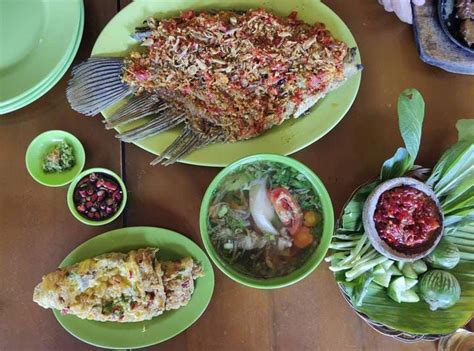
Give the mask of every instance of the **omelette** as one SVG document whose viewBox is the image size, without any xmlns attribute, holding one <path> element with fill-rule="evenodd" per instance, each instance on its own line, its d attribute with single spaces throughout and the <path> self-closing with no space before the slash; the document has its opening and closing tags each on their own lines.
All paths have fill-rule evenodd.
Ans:
<svg viewBox="0 0 474 351">
<path fill-rule="evenodd" d="M 145 248 L 123 253 L 109 253 L 85 260 L 68 267 L 61 268 L 44 276 L 41 283 L 36 286 L 34 290 L 33 301 L 45 308 L 53 308 L 59 310 L 63 314 L 71 314 L 83 319 L 102 321 L 127 322 L 136 322 L 150 319 L 162 314 L 165 310 L 174 310 L 186 305 L 191 299 L 194 289 L 194 280 L 203 275 L 202 267 L 189 256 L 176 261 L 160 261 L 156 259 L 157 248 Z"/>
</svg>

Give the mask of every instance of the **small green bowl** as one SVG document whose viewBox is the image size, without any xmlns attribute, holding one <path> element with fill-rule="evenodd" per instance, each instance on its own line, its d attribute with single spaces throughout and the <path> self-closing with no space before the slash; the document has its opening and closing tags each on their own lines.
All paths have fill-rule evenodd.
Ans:
<svg viewBox="0 0 474 351">
<path fill-rule="evenodd" d="M 105 168 L 92 168 L 84 171 L 78 175 L 75 179 L 70 185 L 68 189 L 67 196 L 67 203 L 70 210 L 72 214 L 76 219 L 85 224 L 93 226 L 97 226 L 104 225 L 110 223 L 119 217 L 123 211 L 126 205 L 127 199 L 127 190 L 125 185 L 121 178 L 117 174 L 112 171 Z M 101 221 L 97 221 L 91 220 L 82 216 L 76 209 L 73 197 L 75 188 L 81 179 L 90 174 L 91 173 L 102 173 L 114 179 L 119 185 L 122 191 L 122 201 L 118 210 L 114 215 Z"/>
<path fill-rule="evenodd" d="M 59 130 L 51 130 L 41 134 L 34 138 L 28 147 L 26 152 L 25 159 L 27 170 L 34 180 L 43 185 L 53 187 L 58 187 L 63 186 L 71 182 L 83 169 L 85 162 L 85 151 L 80 141 L 73 135 L 67 132 Z M 74 167 L 64 172 L 58 173 L 45 173 L 42 168 L 44 155 L 45 156 L 57 143 L 64 141 L 71 145 L 74 151 L 74 155 L 76 159 L 76 163 Z"/>
<path fill-rule="evenodd" d="M 301 163 L 291 158 L 284 156 L 272 154 L 259 154 L 243 158 L 233 163 L 222 170 L 214 179 L 209 186 L 205 194 L 201 205 L 200 214 L 200 230 L 202 239 L 207 252 L 210 257 L 219 269 L 229 277 L 237 282 L 250 287 L 262 289 L 272 289 L 279 288 L 291 285 L 301 280 L 310 274 L 320 263 L 326 254 L 333 235 L 334 221 L 334 215 L 331 200 L 327 191 L 320 179 L 307 167 Z M 305 175 L 312 184 L 316 193 L 320 199 L 324 219 L 321 241 L 316 249 L 301 267 L 286 276 L 266 279 L 252 277 L 235 270 L 232 266 L 219 256 L 210 239 L 207 226 L 208 210 L 212 195 L 220 182 L 228 175 L 244 165 L 262 161 L 267 161 L 271 162 L 282 163 L 295 169 Z"/>
</svg>

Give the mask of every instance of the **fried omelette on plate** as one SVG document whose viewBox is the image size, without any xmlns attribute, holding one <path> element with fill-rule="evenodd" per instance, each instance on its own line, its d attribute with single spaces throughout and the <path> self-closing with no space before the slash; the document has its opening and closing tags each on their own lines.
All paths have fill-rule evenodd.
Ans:
<svg viewBox="0 0 474 351">
<path fill-rule="evenodd" d="M 161 262 L 156 259 L 157 248 L 145 248 L 123 253 L 109 253 L 85 260 L 68 267 L 61 268 L 43 277 L 43 281 L 34 288 L 33 300 L 44 308 L 52 308 L 60 310 L 64 314 L 71 314 L 80 318 L 99 321 L 136 322 L 150 319 L 161 314 L 166 310 L 176 309 L 186 305 L 190 301 L 194 288 L 194 280 L 203 275 L 201 266 L 190 257 L 175 261 Z"/>
</svg>

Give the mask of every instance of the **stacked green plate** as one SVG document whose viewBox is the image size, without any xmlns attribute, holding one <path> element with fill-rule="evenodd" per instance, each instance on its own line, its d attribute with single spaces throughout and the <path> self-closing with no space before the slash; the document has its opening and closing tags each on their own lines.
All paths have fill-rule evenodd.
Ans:
<svg viewBox="0 0 474 351">
<path fill-rule="evenodd" d="M 0 0 L 0 62 L 0 114 L 11 112 L 25 106 L 39 98 L 52 88 L 66 72 L 72 62 L 79 46 L 82 35 L 84 22 L 84 10 L 82 0 Z"/>
</svg>

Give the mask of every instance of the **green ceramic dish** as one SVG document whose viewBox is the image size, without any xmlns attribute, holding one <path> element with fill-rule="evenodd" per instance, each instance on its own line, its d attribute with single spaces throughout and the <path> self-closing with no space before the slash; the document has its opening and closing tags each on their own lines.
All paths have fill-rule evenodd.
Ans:
<svg viewBox="0 0 474 351">
<path fill-rule="evenodd" d="M 67 196 L 67 203 L 70 210 L 72 214 L 76 219 L 85 224 L 93 226 L 97 226 L 104 225 L 110 223 L 119 217 L 125 208 L 127 200 L 127 190 L 125 185 L 121 178 L 114 172 L 105 168 L 92 168 L 84 171 L 78 175 L 70 185 L 68 189 Z M 94 172 L 97 173 L 102 173 L 114 179 L 119 185 L 122 191 L 122 200 L 119 208 L 117 212 L 112 216 L 106 219 L 100 221 L 96 221 L 88 219 L 82 216 L 76 209 L 73 197 L 74 191 L 79 181 L 89 174 Z"/>
<path fill-rule="evenodd" d="M 41 0 L 2 0 L 0 4 L 0 41 L 3 46 L 13 49 L 5 51 L 6 55 L 0 55 L 0 85 L 5 88 L 0 90 L 0 114 L 7 113 L 27 105 L 45 94 L 64 74 L 74 58 L 79 46 L 82 35 L 84 22 L 84 12 L 82 0 L 59 0 L 55 1 Z M 18 26 L 18 23 L 28 23 L 28 26 Z"/>
<path fill-rule="evenodd" d="M 331 9 L 318 0 L 295 0 L 291 1 L 273 0 L 184 0 L 162 1 L 135 0 L 115 16 L 104 29 L 98 39 L 93 49 L 92 56 L 124 56 L 137 44 L 129 37 L 136 26 L 140 26 L 145 18 L 152 15 L 162 18 L 179 15 L 180 11 L 189 9 L 202 10 L 230 9 L 237 10 L 262 7 L 281 15 L 287 15 L 293 11 L 298 11 L 298 17 L 308 23 L 323 22 L 336 38 L 343 40 L 351 47 L 357 46 L 354 38 L 347 26 Z M 198 150 L 183 158 L 182 162 L 191 164 L 223 167 L 243 157 L 258 153 L 274 153 L 287 155 L 295 152 L 309 145 L 322 137 L 339 123 L 351 106 L 357 94 L 362 74 L 358 73 L 341 87 L 329 94 L 315 106 L 311 109 L 310 113 L 297 120 L 290 120 L 258 137 L 243 142 L 211 145 Z M 146 139 L 136 144 L 142 148 L 154 154 L 160 154 L 180 134 L 182 127 L 174 129 Z M 122 104 L 119 103 L 102 113 L 106 119 Z M 138 121 L 119 129 L 120 132 L 140 125 L 143 121 Z M 359 55 L 356 62 L 360 62 Z"/>
<path fill-rule="evenodd" d="M 85 162 L 85 151 L 80 141 L 73 135 L 67 132 L 59 130 L 51 130 L 38 135 L 30 144 L 27 149 L 25 159 L 27 169 L 31 176 L 40 184 L 52 187 L 56 187 L 63 186 L 71 182 L 83 169 Z M 42 168 L 44 156 L 57 144 L 64 141 L 73 147 L 76 163 L 74 167 L 62 173 L 45 173 Z"/>
<path fill-rule="evenodd" d="M 60 267 L 68 266 L 88 258 L 109 252 L 127 252 L 133 249 L 148 247 L 159 247 L 159 258 L 164 260 L 181 258 L 189 255 L 200 262 L 203 268 L 205 275 L 196 281 L 194 293 L 188 305 L 177 310 L 166 312 L 162 315 L 147 321 L 132 323 L 99 322 L 95 321 L 83 320 L 71 315 L 61 315 L 59 311 L 54 310 L 54 315 L 62 326 L 75 337 L 87 343 L 101 348 L 126 349 L 141 348 L 162 342 L 180 333 L 189 327 L 203 314 L 211 299 L 214 287 L 214 273 L 211 263 L 201 248 L 188 238 L 175 232 L 165 229 L 149 227 L 131 227 L 111 231 L 94 237 L 77 247 L 61 262 Z"/>
<path fill-rule="evenodd" d="M 200 229 L 203 242 L 208 254 L 219 269 L 232 279 L 244 285 L 255 288 L 266 289 L 271 289 L 284 287 L 296 283 L 310 274 L 320 263 L 326 254 L 333 234 L 334 220 L 333 208 L 329 194 L 320 179 L 307 167 L 301 163 L 291 158 L 283 156 L 271 154 L 260 154 L 241 159 L 233 163 L 221 171 L 214 179 L 209 186 L 205 194 L 201 205 L 200 214 Z M 323 229 L 321 241 L 316 249 L 305 264 L 287 276 L 267 279 L 254 278 L 244 274 L 236 270 L 228 263 L 221 258 L 216 251 L 209 237 L 207 227 L 208 210 L 211 198 L 216 188 L 222 179 L 239 168 L 244 165 L 253 163 L 258 161 L 265 161 L 281 163 L 294 168 L 306 176 L 312 184 L 316 193 L 320 198 L 323 215 Z"/>
</svg>

